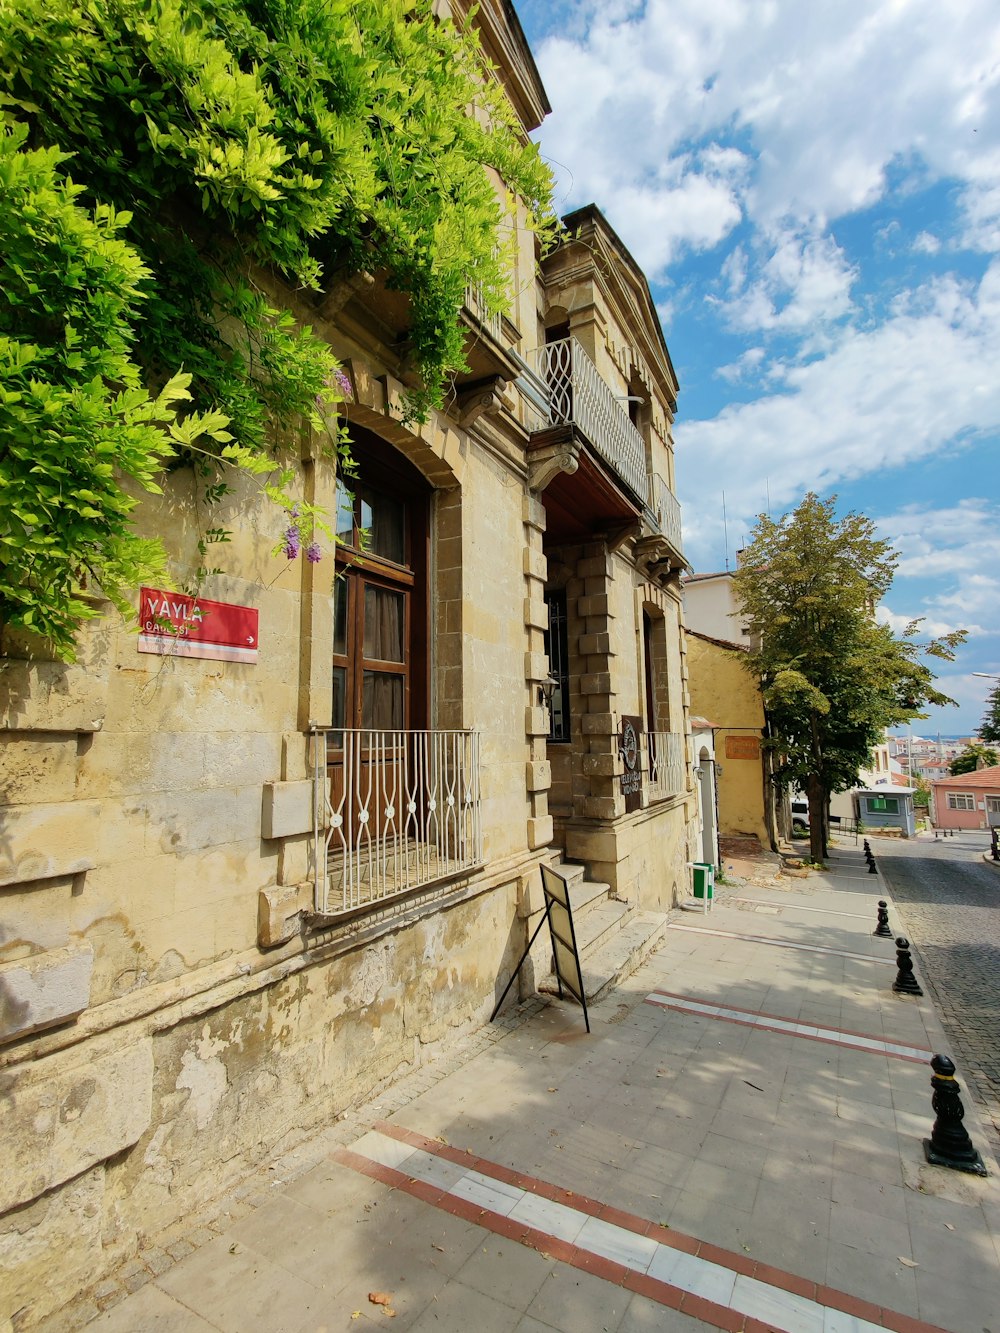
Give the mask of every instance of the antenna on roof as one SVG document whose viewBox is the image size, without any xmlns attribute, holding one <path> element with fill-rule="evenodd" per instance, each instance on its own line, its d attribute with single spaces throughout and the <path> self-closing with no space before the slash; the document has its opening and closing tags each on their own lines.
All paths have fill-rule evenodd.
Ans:
<svg viewBox="0 0 1000 1333">
<path fill-rule="evenodd" d="M 722 496 L 722 502 L 724 526 L 725 552 L 725 567 L 727 573 L 730 569 L 728 537 L 728 528 L 725 494 L 723 489 Z"/>
</svg>

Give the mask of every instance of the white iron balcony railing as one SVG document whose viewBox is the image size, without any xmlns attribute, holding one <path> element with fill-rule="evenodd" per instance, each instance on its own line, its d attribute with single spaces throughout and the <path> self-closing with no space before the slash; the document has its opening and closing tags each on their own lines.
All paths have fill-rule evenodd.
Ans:
<svg viewBox="0 0 1000 1333">
<path fill-rule="evenodd" d="M 491 336 L 498 343 L 503 343 L 502 328 L 502 315 L 498 313 L 490 313 L 487 308 L 481 287 L 477 285 L 469 285 L 466 289 L 464 301 L 466 307 L 473 315 L 479 323 Z"/>
<path fill-rule="evenodd" d="M 537 350 L 539 376 L 547 385 L 550 396 L 550 424 L 572 424 L 578 427 L 597 453 L 630 488 L 636 496 L 644 499 L 648 490 L 644 443 L 641 435 L 580 343 L 576 339 L 568 338 L 547 344 Z"/>
<path fill-rule="evenodd" d="M 650 486 L 650 508 L 657 523 L 660 533 L 670 544 L 678 554 L 682 553 L 682 538 L 681 511 L 679 502 L 663 478 L 658 473 L 651 473 L 649 478 Z"/>
<path fill-rule="evenodd" d="M 348 729 L 316 732 L 314 743 L 314 824 L 317 913 L 329 916 L 352 912 L 482 865 L 483 853 L 478 732 L 468 731 L 377 731 Z"/>
<path fill-rule="evenodd" d="M 684 738 L 683 734 L 666 731 L 652 731 L 646 733 L 649 778 L 648 785 L 648 799 L 650 803 L 667 799 L 680 794 L 685 790 L 685 753 Z"/>
</svg>

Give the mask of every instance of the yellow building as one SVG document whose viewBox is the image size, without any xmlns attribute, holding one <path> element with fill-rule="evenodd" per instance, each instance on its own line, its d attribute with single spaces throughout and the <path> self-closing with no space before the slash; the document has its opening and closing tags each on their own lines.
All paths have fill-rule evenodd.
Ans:
<svg viewBox="0 0 1000 1333">
<path fill-rule="evenodd" d="M 686 628 L 689 685 L 692 711 L 712 720 L 715 738 L 719 833 L 723 839 L 755 839 L 764 850 L 772 847 L 775 815 L 766 751 L 760 744 L 766 733 L 766 721 L 760 690 L 743 663 L 747 647 Z"/>
</svg>

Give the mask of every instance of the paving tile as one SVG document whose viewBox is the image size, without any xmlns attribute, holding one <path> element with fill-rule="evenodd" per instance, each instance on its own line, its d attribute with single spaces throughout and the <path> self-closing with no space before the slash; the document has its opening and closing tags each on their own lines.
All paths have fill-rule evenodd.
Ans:
<svg viewBox="0 0 1000 1333">
<path fill-rule="evenodd" d="M 687 1153 L 647 1144 L 633 1149 L 628 1158 L 628 1169 L 660 1184 L 682 1187 L 689 1176 L 693 1163 L 692 1156 Z"/>
<path fill-rule="evenodd" d="M 733 1308 L 764 1323 L 791 1333 L 824 1333 L 824 1319 L 822 1309 L 812 1301 L 808 1301 L 792 1293 L 740 1274 L 736 1279 L 731 1301 Z"/>
<path fill-rule="evenodd" d="M 893 1260 L 898 1256 L 910 1258 L 910 1235 L 906 1221 L 899 1221 L 871 1214 L 863 1209 L 845 1204 L 834 1203 L 831 1210 L 830 1231 L 830 1240 L 872 1254 L 878 1254 Z"/>
<path fill-rule="evenodd" d="M 829 1247 L 825 1282 L 829 1287 L 847 1292 L 912 1317 L 918 1316 L 918 1300 L 914 1271 L 898 1261 L 896 1257 L 868 1253 L 864 1250 L 833 1241 Z"/>
<path fill-rule="evenodd" d="M 698 1192 L 682 1191 L 670 1212 L 668 1220 L 670 1230 L 686 1234 L 738 1253 L 751 1243 L 755 1231 L 751 1213 L 731 1206 L 724 1200 L 711 1199 Z"/>
<path fill-rule="evenodd" d="M 638 1271 L 646 1271 L 658 1248 L 656 1240 L 610 1224 L 598 1218 L 590 1217 L 586 1222 L 574 1242 L 580 1247 Z"/>
<path fill-rule="evenodd" d="M 699 1152 L 699 1160 L 717 1165 L 724 1168 L 741 1171 L 753 1175 L 758 1175 L 762 1172 L 769 1150 L 764 1144 L 751 1144 L 710 1132 L 707 1136 Z"/>
<path fill-rule="evenodd" d="M 871 1214 L 903 1222 L 907 1221 L 905 1190 L 900 1186 L 888 1184 L 874 1180 L 866 1180 L 857 1175 L 845 1174 L 833 1177 L 832 1197 L 835 1204 L 848 1205 Z"/>
<path fill-rule="evenodd" d="M 198 1250 L 155 1281 L 156 1286 L 224 1333 L 244 1333 L 247 1328 L 263 1329 L 290 1325 L 297 1328 L 316 1307 L 318 1295 L 317 1287 L 294 1276 L 286 1269 L 243 1246 L 231 1254 L 229 1236 L 223 1236 Z M 130 1301 L 116 1308 L 124 1312 L 132 1309 Z"/>
<path fill-rule="evenodd" d="M 299 1236 L 323 1221 L 323 1214 L 283 1193 L 276 1192 L 263 1207 L 255 1210 L 228 1228 L 227 1234 L 238 1242 L 255 1249 L 261 1254 L 270 1255 L 275 1239 Z"/>
<path fill-rule="evenodd" d="M 1000 1271 L 992 1239 L 984 1223 L 980 1221 L 977 1210 L 970 1210 L 971 1215 L 964 1226 L 949 1231 L 943 1219 L 933 1224 L 910 1223 L 911 1257 L 919 1264 L 922 1271 L 938 1273 L 962 1289 L 967 1285 L 984 1288 L 994 1286 L 998 1293 L 998 1307 L 1000 1307 Z"/>
<path fill-rule="evenodd" d="M 891 1153 L 867 1150 L 857 1145 L 847 1145 L 841 1142 L 836 1142 L 832 1145 L 833 1171 L 842 1174 L 856 1175 L 869 1180 L 878 1180 L 894 1186 L 902 1183 L 902 1171 L 898 1153 Z"/>
<path fill-rule="evenodd" d="M 161 1289 L 154 1283 L 148 1283 L 134 1295 L 94 1319 L 87 1327 L 99 1333 L 156 1333 L 207 1333 L 215 1327 L 178 1300 Z"/>
<path fill-rule="evenodd" d="M 548 1277 L 528 1307 L 527 1314 L 561 1333 L 579 1333 L 583 1330 L 605 1330 L 609 1333 L 617 1333 L 632 1294 L 593 1275 L 568 1268 L 561 1267 Z"/>
<path fill-rule="evenodd" d="M 988 1290 L 967 1286 L 957 1288 L 950 1283 L 942 1282 L 940 1274 L 919 1271 L 915 1273 L 918 1296 L 919 1317 L 926 1322 L 948 1329 L 952 1333 L 984 1333 L 985 1329 L 995 1330 L 997 1326 L 998 1286 L 994 1283 Z"/>
<path fill-rule="evenodd" d="M 694 1193 L 712 1200 L 723 1202 L 726 1206 L 748 1211 L 752 1209 L 760 1178 L 748 1172 L 733 1170 L 700 1159 L 693 1164 L 684 1186 L 684 1193 Z"/>
<path fill-rule="evenodd" d="M 433 1299 L 410 1326 L 414 1333 L 468 1333 L 473 1326 L 477 1333 L 512 1333 L 522 1319 L 522 1312 L 459 1282 L 455 1281 Z"/>
<path fill-rule="evenodd" d="M 487 1236 L 476 1247 L 457 1273 L 459 1282 L 481 1294 L 494 1299 L 521 1312 L 525 1310 L 555 1266 L 552 1261 L 518 1243 L 501 1237 Z"/>
<path fill-rule="evenodd" d="M 633 1294 L 617 1333 L 699 1333 L 703 1331 L 717 1333 L 717 1327 L 670 1308 L 637 1293 Z"/>
<path fill-rule="evenodd" d="M 724 1306 L 728 1304 L 734 1288 L 737 1276 L 732 1270 L 713 1263 L 702 1261 L 691 1255 L 664 1245 L 659 1247 L 647 1270 L 648 1277 L 679 1287 L 688 1292 Z"/>
<path fill-rule="evenodd" d="M 832 1206 L 828 1197 L 822 1191 L 811 1194 L 803 1190 L 792 1192 L 785 1186 L 762 1179 L 758 1186 L 751 1215 L 755 1225 L 780 1232 L 828 1237 L 830 1233 L 831 1213 Z"/>
</svg>

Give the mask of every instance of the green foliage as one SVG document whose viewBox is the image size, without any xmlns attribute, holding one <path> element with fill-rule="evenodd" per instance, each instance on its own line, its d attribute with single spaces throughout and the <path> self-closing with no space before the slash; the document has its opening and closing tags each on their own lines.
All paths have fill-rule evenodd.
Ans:
<svg viewBox="0 0 1000 1333">
<path fill-rule="evenodd" d="M 979 736 L 981 741 L 995 744 L 1000 743 L 1000 682 L 993 687 L 988 697 L 985 713 L 979 729 Z"/>
<path fill-rule="evenodd" d="M 927 809 L 929 806 L 931 789 L 929 780 L 923 776 L 918 774 L 913 777 L 912 784 L 915 789 L 913 800 L 915 808 L 920 808 Z"/>
<path fill-rule="evenodd" d="M 949 772 L 953 777 L 976 771 L 980 767 L 984 768 L 997 766 L 1000 761 L 997 750 L 989 746 L 981 744 L 973 744 L 968 746 L 949 763 Z"/>
<path fill-rule="evenodd" d="M 494 190 L 491 168 L 540 221 L 548 212 L 550 178 L 534 146 L 526 143 L 470 29 L 434 19 L 430 0 L 5 0 L 0 13 L 0 114 L 6 123 L 0 167 L 0 389 L 0 618 L 45 633 L 63 655 L 71 655 L 73 626 L 87 611 L 72 590 L 85 569 L 118 604 L 139 579 L 162 576 L 163 551 L 130 533 L 135 489 L 152 490 L 164 464 L 228 452 L 228 463 L 256 467 L 283 504 L 279 450 L 303 422 L 322 430 L 338 397 L 335 361 L 324 341 L 271 298 L 273 273 L 293 288 L 320 290 L 361 270 L 370 271 L 409 298 L 408 358 L 419 374 L 410 405 L 417 416 L 442 401 L 446 378 L 463 364 L 459 312 L 467 284 L 476 284 L 493 312 L 503 305 L 511 237 L 508 208 Z"/>
<path fill-rule="evenodd" d="M 830 794 L 853 787 L 873 747 L 887 730 L 920 715 L 921 707 L 953 702 L 934 687 L 934 674 L 921 658 L 926 654 L 948 660 L 966 635 L 960 632 L 922 645 L 916 639 L 920 622 L 911 622 L 900 636 L 874 618 L 875 605 L 891 585 L 896 558 L 889 544 L 876 537 L 874 523 L 859 514 L 836 517 L 835 498 L 823 500 L 810 493 L 793 513 L 775 521 L 761 514 L 733 585 L 751 635 L 759 639 L 760 647 L 748 655 L 746 667 L 760 679 L 773 734 L 778 782 L 804 790 L 809 797 L 812 852 L 817 859 L 825 853 L 823 812 Z"/>
</svg>

